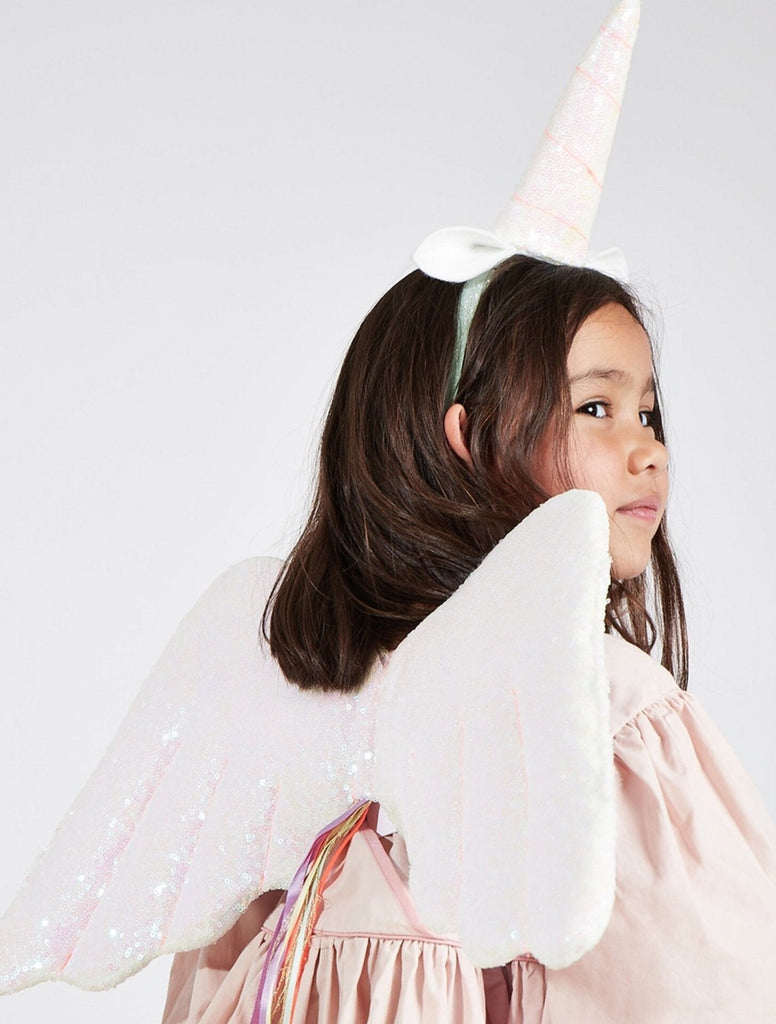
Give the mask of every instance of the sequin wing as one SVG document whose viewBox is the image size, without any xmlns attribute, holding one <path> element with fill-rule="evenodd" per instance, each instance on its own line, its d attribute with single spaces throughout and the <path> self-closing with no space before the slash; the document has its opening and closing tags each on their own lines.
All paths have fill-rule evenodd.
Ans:
<svg viewBox="0 0 776 1024">
<path fill-rule="evenodd" d="M 0 989 L 10 992 L 49 979 L 62 979 L 89 989 L 115 985 L 160 953 L 210 944 L 233 923 L 248 903 L 263 890 L 286 886 L 320 824 L 338 815 L 369 788 L 371 729 L 367 707 L 371 698 L 305 694 L 288 685 L 258 639 L 262 607 L 280 566 L 270 560 L 248 559 L 219 578 L 186 617 L 148 679 L 113 744 L 0 923 Z"/>
<path fill-rule="evenodd" d="M 498 545 L 453 597 L 423 622 L 396 651 L 383 682 L 383 702 L 378 716 L 376 790 L 406 842 L 411 865 L 410 888 L 420 916 L 432 932 L 457 934 L 468 955 L 480 966 L 494 966 L 529 951 L 551 967 L 571 963 L 597 942 L 609 918 L 614 892 L 613 758 L 609 725 L 608 688 L 603 659 L 603 619 L 609 576 L 607 516 L 598 496 L 571 491 L 546 503 Z"/>
</svg>

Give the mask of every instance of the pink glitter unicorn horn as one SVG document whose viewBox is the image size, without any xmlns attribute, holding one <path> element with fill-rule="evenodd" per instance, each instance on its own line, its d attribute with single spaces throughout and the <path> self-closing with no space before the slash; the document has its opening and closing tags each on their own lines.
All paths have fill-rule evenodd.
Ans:
<svg viewBox="0 0 776 1024">
<path fill-rule="evenodd" d="M 497 221 L 493 232 L 463 227 L 446 228 L 429 236 L 413 254 L 417 266 L 431 277 L 454 282 L 470 281 L 491 270 L 514 252 L 529 254 L 560 263 L 593 267 L 618 278 L 625 278 L 627 273 L 623 256 L 618 249 L 595 255 L 588 254 L 588 240 L 600 198 L 602 184 L 618 118 L 639 20 L 639 0 L 621 0 L 606 20 L 573 75 L 565 95 L 557 107 L 518 188 Z"/>
</svg>

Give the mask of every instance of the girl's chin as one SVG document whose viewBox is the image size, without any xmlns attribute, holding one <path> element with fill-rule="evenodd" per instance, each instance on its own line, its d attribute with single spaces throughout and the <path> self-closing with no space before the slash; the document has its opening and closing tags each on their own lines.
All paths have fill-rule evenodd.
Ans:
<svg viewBox="0 0 776 1024">
<path fill-rule="evenodd" d="M 644 573 L 649 563 L 649 558 L 642 560 L 635 560 L 631 558 L 625 559 L 619 559 L 615 556 L 612 557 L 612 574 L 617 580 L 624 581 L 638 577 Z"/>
<path fill-rule="evenodd" d="M 649 564 L 651 556 L 651 543 L 643 543 L 623 544 L 610 544 L 610 552 L 612 560 L 612 575 L 619 580 L 626 580 L 635 578 L 643 574 Z"/>
<path fill-rule="evenodd" d="M 652 551 L 652 540 L 660 522 L 646 523 L 638 522 L 633 525 L 627 524 L 624 529 L 620 522 L 612 518 L 610 522 L 610 553 L 612 560 L 612 575 L 619 580 L 633 579 L 643 574 L 650 563 Z"/>
</svg>

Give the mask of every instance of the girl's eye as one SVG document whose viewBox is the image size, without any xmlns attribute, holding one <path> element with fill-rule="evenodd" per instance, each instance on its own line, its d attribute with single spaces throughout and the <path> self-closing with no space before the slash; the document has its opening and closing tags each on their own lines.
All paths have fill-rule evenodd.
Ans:
<svg viewBox="0 0 776 1024">
<path fill-rule="evenodd" d="M 586 403 L 577 409 L 577 412 L 586 415 L 596 418 L 605 418 L 607 415 L 608 403 L 601 401 L 594 401 Z"/>
<path fill-rule="evenodd" d="M 643 427 L 653 427 L 654 425 L 655 415 L 654 410 L 640 410 L 639 416 Z"/>
</svg>

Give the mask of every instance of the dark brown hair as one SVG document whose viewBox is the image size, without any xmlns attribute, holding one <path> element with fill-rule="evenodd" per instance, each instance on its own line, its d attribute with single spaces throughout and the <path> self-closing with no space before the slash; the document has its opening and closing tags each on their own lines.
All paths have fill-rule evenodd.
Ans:
<svg viewBox="0 0 776 1024">
<path fill-rule="evenodd" d="M 451 452 L 444 434 L 445 394 L 454 344 L 459 285 L 438 281 L 415 270 L 385 294 L 363 321 L 345 357 L 325 423 L 321 443 L 318 486 L 308 521 L 273 591 L 264 614 L 263 631 L 285 676 L 300 687 L 347 691 L 359 688 L 373 659 L 394 648 L 421 621 L 455 591 L 502 537 L 548 497 L 534 476 L 539 448 L 552 426 L 571 414 L 566 368 L 567 354 L 574 336 L 586 318 L 610 302 L 623 306 L 643 327 L 645 317 L 630 290 L 594 270 L 550 264 L 527 256 L 515 256 L 499 265 L 481 299 L 472 323 L 457 398 L 466 408 L 471 467 Z M 686 687 L 686 630 L 678 576 L 663 520 L 653 543 L 650 570 L 633 581 L 612 582 L 606 625 L 646 651 L 652 650 L 660 631 L 663 662 Z M 657 438 L 664 440 L 659 403 L 653 420 Z M 563 466 L 564 448 L 560 441 L 556 455 Z"/>
</svg>

